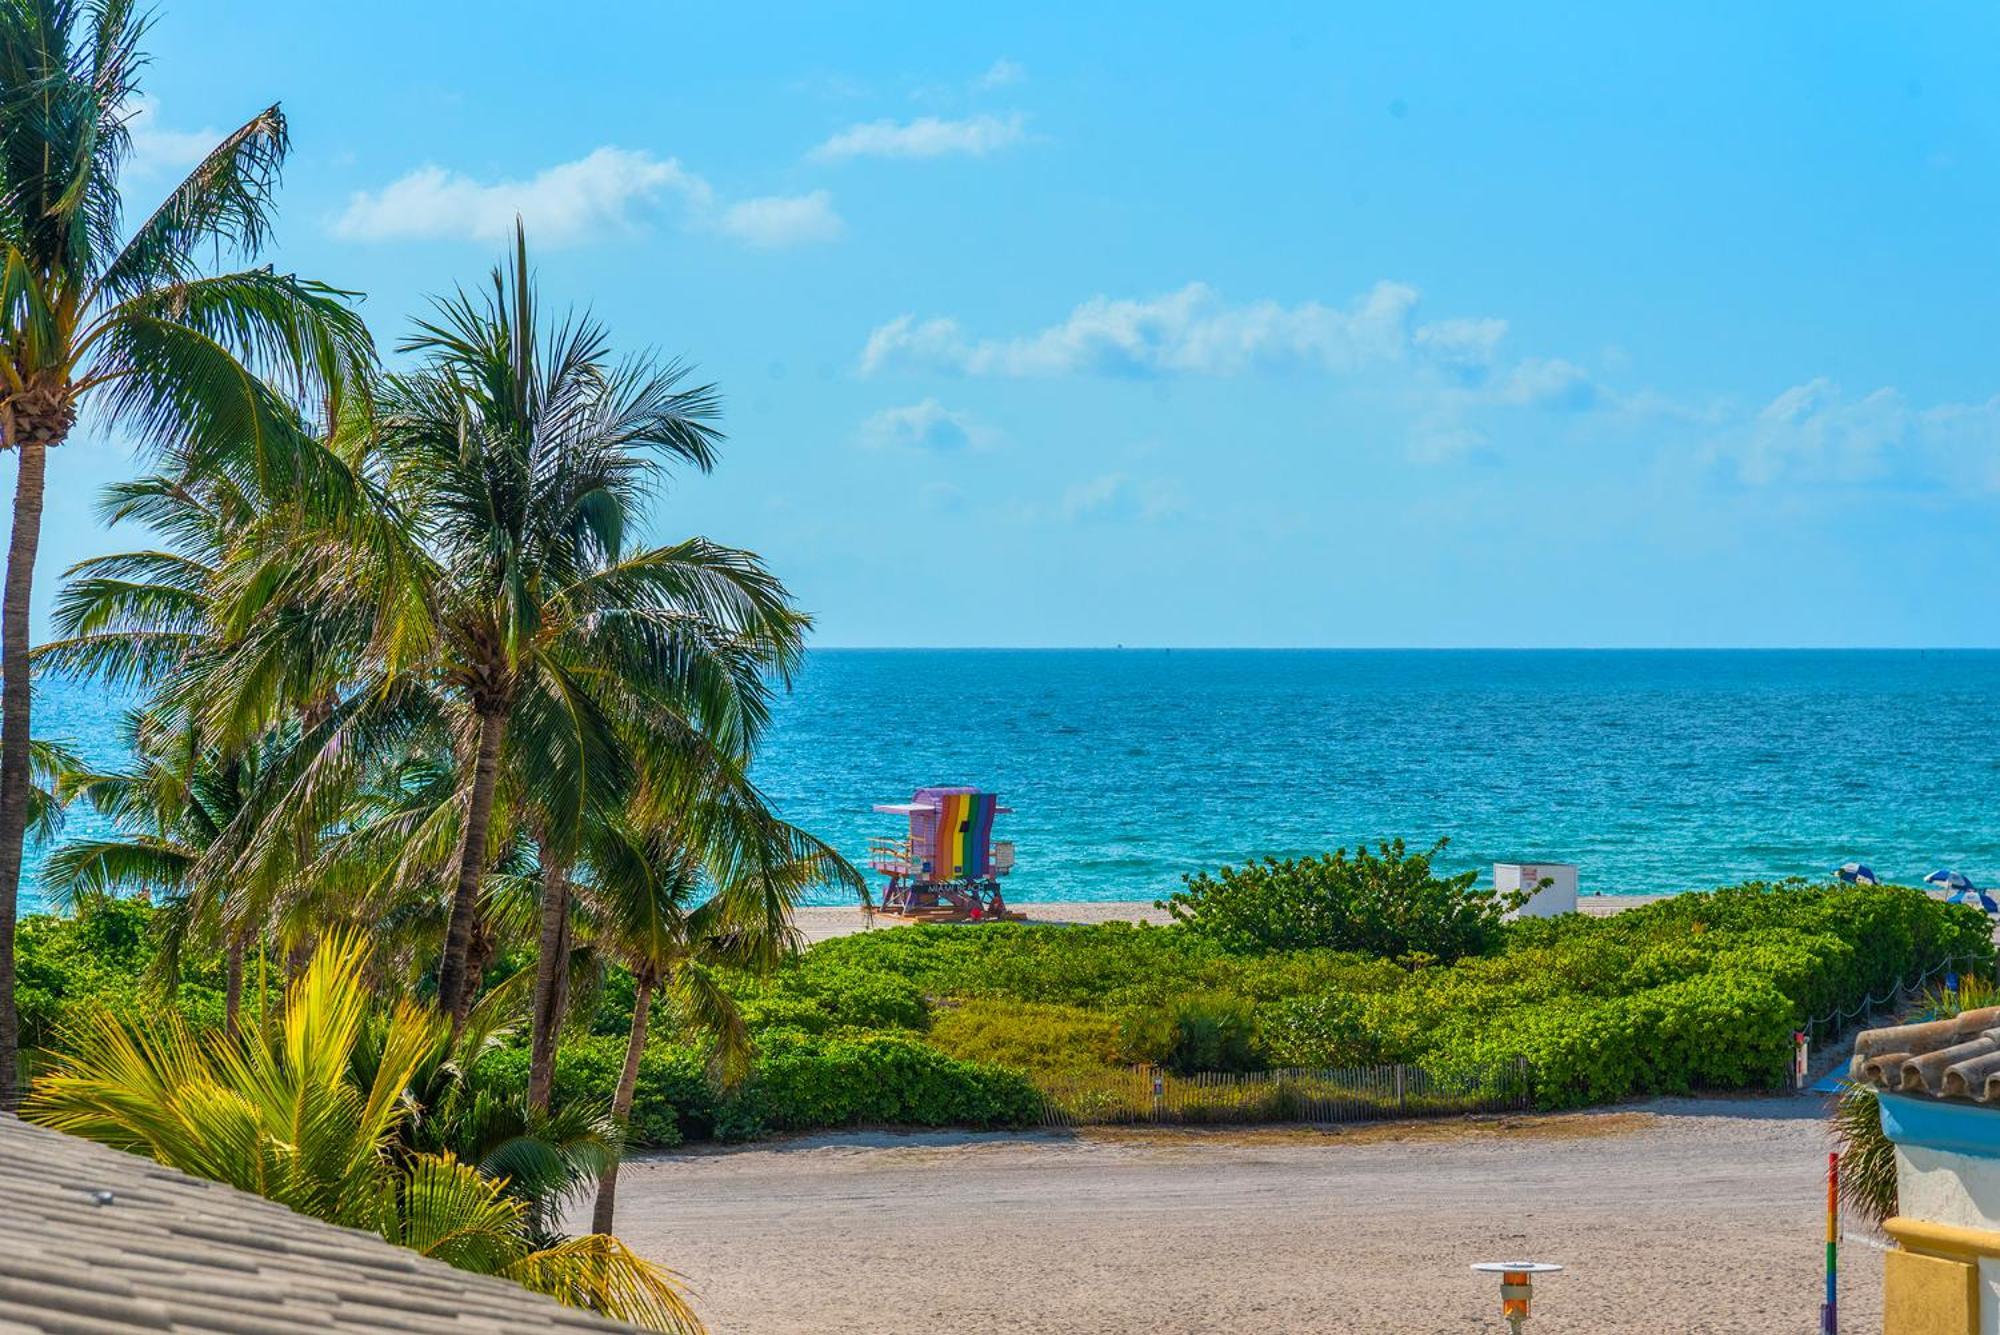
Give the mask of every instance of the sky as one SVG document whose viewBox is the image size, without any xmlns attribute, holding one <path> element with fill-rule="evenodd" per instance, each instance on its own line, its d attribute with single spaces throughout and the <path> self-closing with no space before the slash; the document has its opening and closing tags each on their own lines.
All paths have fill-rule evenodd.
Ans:
<svg viewBox="0 0 2000 1335">
<path fill-rule="evenodd" d="M 161 0 L 128 190 L 136 217 L 225 131 L 281 100 L 294 135 L 271 262 L 354 291 L 385 349 L 434 295 L 483 278 L 521 214 L 548 305 L 589 307 L 624 352 L 686 358 L 724 394 L 729 445 L 712 477 L 677 477 L 655 509 L 651 537 L 703 536 L 760 551 L 816 618 L 819 646 L 2000 646 L 2000 356 L 2000 83 L 1990 76 L 2000 11 L 1968 4 L 1244 6 L 1092 6 L 575 4 L 563 16 L 521 3 L 263 5 Z M 97 526 L 96 491 L 142 466 L 113 438 L 87 431 L 53 458 L 37 627 L 66 564 L 145 539 Z"/>
</svg>

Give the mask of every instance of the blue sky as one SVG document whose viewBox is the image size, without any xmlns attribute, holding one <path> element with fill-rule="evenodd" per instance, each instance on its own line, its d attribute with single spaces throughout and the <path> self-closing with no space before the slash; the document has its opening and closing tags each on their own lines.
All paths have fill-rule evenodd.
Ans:
<svg viewBox="0 0 2000 1335">
<path fill-rule="evenodd" d="M 591 306 L 623 347 L 688 356 L 725 391 L 731 445 L 715 477 L 680 481 L 659 509 L 658 537 L 697 533 L 760 550 L 817 615 L 821 645 L 2000 645 L 2000 356 L 2000 84 L 1991 78 L 1996 12 L 1967 5 L 1250 7 L 1154 4 L 1139 23 L 1117 6 L 582 6 L 555 23 L 544 5 L 248 6 L 165 0 L 131 192 L 146 207 L 202 144 L 279 98 L 294 126 L 275 262 L 368 294 L 365 311 L 386 345 L 429 294 L 481 278 L 516 210 L 526 215 L 547 298 Z M 55 459 L 39 602 L 64 564 L 123 541 L 93 526 L 91 494 L 134 466 L 115 443 L 91 437 Z"/>
</svg>

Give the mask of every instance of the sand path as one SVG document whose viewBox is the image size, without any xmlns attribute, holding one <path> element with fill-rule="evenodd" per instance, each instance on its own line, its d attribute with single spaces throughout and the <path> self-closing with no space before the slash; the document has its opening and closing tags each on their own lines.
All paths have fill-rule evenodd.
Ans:
<svg viewBox="0 0 2000 1335">
<path fill-rule="evenodd" d="M 1083 901 L 1073 902 L 1019 903 L 1011 907 L 1026 914 L 1030 921 L 1063 924 L 1091 924 L 1118 921 L 1164 924 L 1172 920 L 1165 912 L 1154 908 L 1149 901 Z M 813 907 L 797 910 L 795 921 L 810 942 L 868 930 L 901 925 L 901 920 L 885 915 L 876 915 L 870 920 L 856 907 Z M 1658 895 L 1626 895 L 1618 896 L 1585 896 L 1580 902 L 1580 911 L 1593 916 L 1605 916 L 1667 897 Z"/>
<path fill-rule="evenodd" d="M 937 1332 L 1468 1332 L 1497 1330 L 1497 1283 L 1467 1271 L 1469 1261 L 1525 1255 L 1572 1267 L 1538 1286 L 1534 1333 L 1803 1332 L 1818 1328 L 1825 1135 L 1818 1099 L 1664 1100 L 1587 1114 L 1362 1128 L 1003 1135 L 854 1133 L 634 1160 L 622 1173 L 617 1231 L 641 1251 L 686 1273 L 717 1335 Z M 1860 1331 L 1879 1325 L 1880 1252 L 1857 1240 L 1843 1250 L 1843 1324 Z"/>
</svg>

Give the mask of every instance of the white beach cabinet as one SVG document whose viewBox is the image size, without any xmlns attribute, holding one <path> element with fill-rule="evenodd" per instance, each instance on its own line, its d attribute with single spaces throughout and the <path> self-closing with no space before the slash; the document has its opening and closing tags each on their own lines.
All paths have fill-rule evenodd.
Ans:
<svg viewBox="0 0 2000 1335">
<path fill-rule="evenodd" d="M 1547 917 L 1578 911 L 1578 870 L 1575 864 L 1540 862 L 1536 863 L 1494 863 L 1493 878 L 1496 889 L 1503 892 L 1532 887 L 1546 879 L 1553 883 L 1532 896 L 1513 916 Z"/>
</svg>

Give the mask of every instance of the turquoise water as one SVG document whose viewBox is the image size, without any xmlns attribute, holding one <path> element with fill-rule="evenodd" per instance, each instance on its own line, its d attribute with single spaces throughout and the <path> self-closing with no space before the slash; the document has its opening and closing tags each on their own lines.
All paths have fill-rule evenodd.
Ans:
<svg viewBox="0 0 2000 1335">
<path fill-rule="evenodd" d="M 869 812 L 927 783 L 968 783 L 996 789 L 1015 811 L 997 829 L 1019 847 L 1010 896 L 1020 900 L 1151 899 L 1173 889 L 1184 872 L 1255 856 L 1303 853 L 1399 835 L 1415 844 L 1450 835 L 1447 866 L 1488 868 L 1495 859 L 1576 861 L 1584 892 L 1645 893 L 1701 888 L 1751 877 L 1818 875 L 1854 856 L 1888 877 L 1913 880 L 1943 864 L 1991 885 L 2000 873 L 2000 652 L 1018 651 L 852 651 L 817 652 L 780 714 L 756 772 L 781 811 L 860 860 L 869 835 L 895 833 L 894 819 Z M 115 701 L 55 682 L 41 693 L 38 733 L 75 739 L 94 757 L 115 757 Z"/>
</svg>

